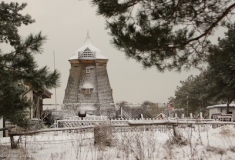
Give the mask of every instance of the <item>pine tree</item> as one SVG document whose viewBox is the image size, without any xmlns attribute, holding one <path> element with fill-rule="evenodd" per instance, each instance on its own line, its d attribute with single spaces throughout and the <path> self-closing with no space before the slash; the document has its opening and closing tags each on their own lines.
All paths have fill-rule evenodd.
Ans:
<svg viewBox="0 0 235 160">
<path fill-rule="evenodd" d="M 26 25 L 30 24 L 34 22 L 34 21 L 29 14 L 23 15 L 18 12 L 22 11 L 25 8 L 27 4 L 25 3 L 20 4 L 16 3 L 7 3 L 1 2 L 0 7 L 0 44 L 6 43 L 12 47 L 12 51 L 8 53 L 4 53 L 0 48 L 0 118 L 4 118 L 9 120 L 13 123 L 19 126 L 27 126 L 28 122 L 26 118 L 27 110 L 31 106 L 32 102 L 25 95 L 29 90 L 42 88 L 49 89 L 59 86 L 59 77 L 60 75 L 57 70 L 50 72 L 47 66 L 40 68 L 38 66 L 34 59 L 34 54 L 42 53 L 42 46 L 46 39 L 46 37 L 41 34 L 41 32 L 35 35 L 31 34 L 26 38 L 24 40 L 18 33 L 18 28 L 22 25 Z M 34 87 L 29 89 L 24 86 L 23 83 L 24 82 L 30 83 Z"/>
<path fill-rule="evenodd" d="M 227 113 L 229 113 L 229 104 L 234 100 L 235 100 L 235 51 L 235 24 L 228 24 L 227 26 L 228 30 L 225 34 L 225 38 L 221 39 L 219 37 L 219 41 L 218 45 L 214 45 L 210 47 L 209 52 L 210 53 L 207 60 L 209 65 L 208 70 L 207 79 L 212 83 L 213 87 L 211 92 L 215 93 L 214 98 L 218 100 L 222 100 L 227 101 Z"/>
<path fill-rule="evenodd" d="M 232 12 L 235 7 L 234 1 L 230 0 L 166 0 L 127 0 L 123 1 L 117 0 L 92 0 L 93 5 L 98 7 L 97 11 L 98 15 L 101 15 L 108 19 L 107 23 L 107 27 L 110 31 L 110 35 L 113 37 L 112 42 L 117 49 L 125 52 L 127 57 L 136 59 L 138 62 L 142 63 L 144 67 L 150 67 L 155 66 L 160 71 L 175 69 L 177 70 L 186 69 L 193 67 L 200 67 L 204 63 L 204 59 L 208 50 L 208 46 L 210 43 L 207 37 L 213 34 L 215 28 L 224 24 L 227 19 L 233 14 Z"/>
<path fill-rule="evenodd" d="M 174 103 L 181 107 L 185 107 L 187 103 L 187 99 L 186 96 L 188 96 L 189 108 L 191 111 L 195 111 L 200 106 L 198 103 L 203 102 L 204 105 L 201 105 L 205 107 L 209 104 L 214 104 L 217 102 L 227 102 L 227 113 L 229 113 L 229 106 L 232 101 L 235 100 L 235 40 L 235 24 L 227 24 L 228 31 L 225 34 L 225 38 L 221 39 L 219 37 L 219 41 L 218 45 L 211 45 L 209 48 L 209 54 L 206 58 L 208 65 L 207 69 L 205 70 L 199 75 L 195 77 L 191 76 L 186 80 L 181 82 L 182 86 L 178 87 L 175 93 Z"/>
<path fill-rule="evenodd" d="M 217 102 L 218 101 L 214 99 L 212 95 L 213 94 L 211 84 L 205 77 L 206 73 L 208 72 L 204 71 L 202 73 L 196 76 L 189 76 L 185 81 L 181 81 L 181 86 L 177 86 L 177 88 L 175 92 L 175 97 L 173 100 L 173 104 L 174 104 L 176 108 L 184 108 L 186 112 L 186 115 L 189 116 L 188 113 L 194 113 L 205 112 L 206 107 L 213 104 Z"/>
</svg>

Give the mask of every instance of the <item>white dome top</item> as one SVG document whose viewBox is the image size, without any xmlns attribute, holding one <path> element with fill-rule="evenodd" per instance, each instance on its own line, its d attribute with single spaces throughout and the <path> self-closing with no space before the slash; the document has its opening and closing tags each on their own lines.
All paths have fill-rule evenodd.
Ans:
<svg viewBox="0 0 235 160">
<path fill-rule="evenodd" d="M 88 48 L 90 51 L 95 53 L 95 59 L 107 59 L 98 48 L 95 47 L 91 42 L 90 37 L 88 32 L 87 35 L 85 42 L 83 46 L 77 50 L 75 52 L 71 58 L 68 60 L 80 59 L 78 58 L 79 56 L 78 54 L 83 52 Z"/>
</svg>

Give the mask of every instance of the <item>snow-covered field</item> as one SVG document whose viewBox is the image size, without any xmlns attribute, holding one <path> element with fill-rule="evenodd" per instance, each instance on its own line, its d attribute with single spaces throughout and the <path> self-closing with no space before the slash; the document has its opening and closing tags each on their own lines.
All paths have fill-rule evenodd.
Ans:
<svg viewBox="0 0 235 160">
<path fill-rule="evenodd" d="M 234 125 L 227 125 L 214 129 L 210 127 L 202 128 L 196 126 L 195 128 L 188 127 L 179 129 L 181 135 L 181 139 L 174 139 L 172 130 L 162 132 L 149 129 L 148 131 L 131 132 L 113 133 L 113 136 L 111 146 L 94 145 L 94 137 L 93 133 L 77 132 L 59 132 L 43 133 L 31 136 L 22 136 L 18 149 L 10 149 L 9 137 L 0 139 L 0 160 L 4 157 L 11 160 L 16 159 L 24 159 L 47 160 L 51 159 L 56 160 L 60 159 L 63 160 L 75 159 L 84 160 L 142 160 L 159 160 L 163 159 L 196 160 L 221 160 L 219 159 L 228 160 L 235 160 L 235 129 Z"/>
</svg>

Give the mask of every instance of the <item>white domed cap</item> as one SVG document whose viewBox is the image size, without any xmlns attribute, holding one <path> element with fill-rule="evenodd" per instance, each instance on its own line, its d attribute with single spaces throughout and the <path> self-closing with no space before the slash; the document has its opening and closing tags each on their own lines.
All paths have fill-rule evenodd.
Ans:
<svg viewBox="0 0 235 160">
<path fill-rule="evenodd" d="M 91 42 L 90 37 L 88 32 L 87 35 L 85 42 L 83 46 L 77 50 L 76 50 L 74 54 L 69 60 L 80 59 L 78 58 L 79 56 L 78 54 L 83 52 L 88 48 L 90 51 L 95 53 L 95 59 L 107 59 L 98 48 L 95 47 Z"/>
</svg>

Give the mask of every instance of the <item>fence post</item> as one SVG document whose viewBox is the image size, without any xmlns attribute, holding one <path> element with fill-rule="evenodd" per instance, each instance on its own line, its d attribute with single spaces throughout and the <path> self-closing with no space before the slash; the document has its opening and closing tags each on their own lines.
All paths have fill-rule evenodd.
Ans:
<svg viewBox="0 0 235 160">
<path fill-rule="evenodd" d="M 183 115 L 182 113 L 181 118 L 184 119 L 184 114 Z"/>
<path fill-rule="evenodd" d="M 178 137 L 177 138 L 180 136 L 178 130 L 178 125 L 176 124 L 171 125 L 173 126 L 174 137 Z"/>
<path fill-rule="evenodd" d="M 192 113 L 190 113 L 190 119 L 192 119 Z"/>
<path fill-rule="evenodd" d="M 141 112 L 141 120 L 143 120 L 143 114 Z"/>
<path fill-rule="evenodd" d="M 123 116 L 123 111 L 121 106 L 121 119 Z"/>
<path fill-rule="evenodd" d="M 202 119 L 202 112 L 200 112 L 200 119 Z"/>
</svg>

